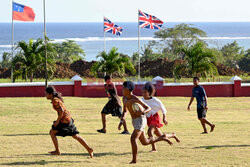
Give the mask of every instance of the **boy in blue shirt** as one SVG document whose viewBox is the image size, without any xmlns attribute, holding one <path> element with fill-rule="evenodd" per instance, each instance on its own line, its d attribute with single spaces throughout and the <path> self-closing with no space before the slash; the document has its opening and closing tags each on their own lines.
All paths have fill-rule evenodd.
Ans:
<svg viewBox="0 0 250 167">
<path fill-rule="evenodd" d="M 199 79 L 198 77 L 194 77 L 193 80 L 194 86 L 192 90 L 192 96 L 191 98 L 187 109 L 190 110 L 190 106 L 192 103 L 195 97 L 197 101 L 197 111 L 198 119 L 199 119 L 204 130 L 205 131 L 201 134 L 206 134 L 208 133 L 206 128 L 206 124 L 208 124 L 211 128 L 210 132 L 214 131 L 215 125 L 210 122 L 206 119 L 206 113 L 208 109 L 207 102 L 207 98 L 206 93 L 203 87 L 199 85 Z"/>
</svg>

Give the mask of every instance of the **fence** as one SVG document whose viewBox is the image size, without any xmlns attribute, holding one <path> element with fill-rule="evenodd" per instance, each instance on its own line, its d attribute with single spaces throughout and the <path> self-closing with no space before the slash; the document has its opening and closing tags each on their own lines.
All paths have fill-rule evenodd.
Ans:
<svg viewBox="0 0 250 167">
<path fill-rule="evenodd" d="M 72 81 L 66 82 L 50 82 L 47 84 L 53 86 L 65 96 L 88 97 L 105 97 L 107 96 L 104 90 L 103 83 L 97 82 L 92 82 L 82 83 L 82 78 L 77 75 L 72 78 Z M 231 97 L 250 96 L 250 83 L 241 83 L 241 78 L 234 76 L 230 82 L 208 82 L 200 83 L 206 91 L 208 97 Z M 0 97 L 41 97 L 45 95 L 45 83 L 41 82 L 36 82 L 32 83 L 0 83 Z M 191 96 L 193 85 L 192 83 L 164 83 L 163 78 L 159 77 L 155 77 L 152 81 L 156 87 L 156 96 L 182 96 L 186 97 Z M 135 86 L 134 95 L 141 95 L 141 89 L 146 82 L 134 82 Z M 122 82 L 117 82 L 119 83 L 115 83 L 119 96 L 122 96 Z"/>
</svg>

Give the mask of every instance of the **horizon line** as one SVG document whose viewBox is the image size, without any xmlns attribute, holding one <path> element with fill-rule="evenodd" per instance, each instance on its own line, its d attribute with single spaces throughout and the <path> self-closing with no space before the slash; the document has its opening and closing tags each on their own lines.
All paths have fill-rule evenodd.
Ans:
<svg viewBox="0 0 250 167">
<path fill-rule="evenodd" d="M 163 22 L 166 23 L 250 23 L 250 21 L 169 21 L 167 22 Z M 77 21 L 61 22 L 56 21 L 54 22 L 50 21 L 45 23 L 103 23 L 101 20 L 101 22 L 99 21 Z M 139 23 L 136 21 L 114 21 L 112 22 L 121 23 Z M 14 21 L 14 23 L 43 23 L 45 22 L 28 22 L 18 21 Z M 6 22 L 0 22 L 1 23 L 13 23 L 10 21 Z"/>
</svg>

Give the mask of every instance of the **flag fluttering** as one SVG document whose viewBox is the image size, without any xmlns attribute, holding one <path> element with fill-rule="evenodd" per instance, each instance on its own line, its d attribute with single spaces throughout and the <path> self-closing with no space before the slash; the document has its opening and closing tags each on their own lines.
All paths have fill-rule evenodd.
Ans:
<svg viewBox="0 0 250 167">
<path fill-rule="evenodd" d="M 13 20 L 26 21 L 34 21 L 35 17 L 35 13 L 34 13 L 33 9 L 27 6 L 13 2 Z"/>
<path fill-rule="evenodd" d="M 139 12 L 139 22 L 140 28 L 158 29 L 161 29 L 163 22 L 164 21 L 162 21 L 156 17 L 143 12 L 140 9 Z"/>
<path fill-rule="evenodd" d="M 104 32 L 108 32 L 113 34 L 115 35 L 119 35 L 119 37 L 122 33 L 122 29 L 123 31 L 122 27 L 120 27 L 112 22 L 108 19 L 105 17 L 104 18 Z"/>
</svg>

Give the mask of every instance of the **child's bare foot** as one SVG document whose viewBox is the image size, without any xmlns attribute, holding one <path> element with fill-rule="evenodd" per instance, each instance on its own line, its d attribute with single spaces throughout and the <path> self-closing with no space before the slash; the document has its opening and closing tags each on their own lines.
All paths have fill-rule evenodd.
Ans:
<svg viewBox="0 0 250 167">
<path fill-rule="evenodd" d="M 210 133 L 211 131 L 212 133 L 215 127 L 214 123 L 211 127 Z"/>
<path fill-rule="evenodd" d="M 164 141 L 168 142 L 169 146 L 170 145 L 174 144 L 167 138 L 166 134 L 163 134 L 162 136 Z"/>
<path fill-rule="evenodd" d="M 128 164 L 135 164 L 136 162 L 137 161 L 133 160 Z"/>
<path fill-rule="evenodd" d="M 208 132 L 203 132 L 200 134 L 208 134 Z"/>
<path fill-rule="evenodd" d="M 58 151 L 53 151 L 49 152 L 51 155 L 60 155 L 60 152 Z"/>
<path fill-rule="evenodd" d="M 159 152 L 156 150 L 150 150 L 152 151 L 148 151 L 151 153 Z"/>
<path fill-rule="evenodd" d="M 177 141 L 175 142 L 178 142 L 179 144 L 180 141 L 178 137 L 177 137 L 175 133 L 172 133 L 173 138 Z"/>
<path fill-rule="evenodd" d="M 90 158 L 93 158 L 94 154 L 93 153 L 93 149 L 90 148 L 90 150 L 88 150 L 88 152 L 90 156 Z"/>
</svg>

